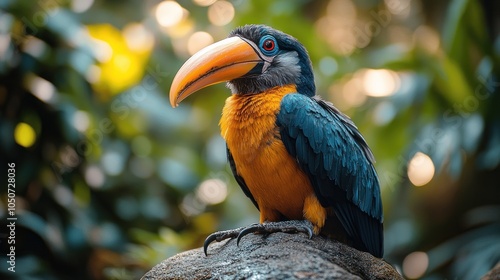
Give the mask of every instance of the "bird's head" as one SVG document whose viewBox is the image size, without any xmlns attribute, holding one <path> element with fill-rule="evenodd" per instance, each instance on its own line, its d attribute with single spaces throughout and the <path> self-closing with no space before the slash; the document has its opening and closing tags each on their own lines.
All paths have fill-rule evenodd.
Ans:
<svg viewBox="0 0 500 280">
<path fill-rule="evenodd" d="M 174 107 L 188 96 L 202 88 L 221 82 L 228 82 L 228 86 L 233 94 L 254 94 L 264 92 L 271 88 L 292 84 L 296 85 L 298 92 L 309 96 L 315 95 L 314 79 L 310 60 L 306 50 L 294 37 L 264 25 L 247 25 L 232 31 L 228 38 L 206 47 L 195 54 L 183 65 L 174 78 L 170 91 L 170 103 Z"/>
</svg>

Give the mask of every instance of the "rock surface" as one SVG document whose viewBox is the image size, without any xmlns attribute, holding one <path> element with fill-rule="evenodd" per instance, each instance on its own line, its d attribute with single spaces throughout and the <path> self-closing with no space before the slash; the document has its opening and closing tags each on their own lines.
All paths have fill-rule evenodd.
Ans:
<svg viewBox="0 0 500 280">
<path fill-rule="evenodd" d="M 262 235 L 252 234 L 245 236 L 237 248 L 235 239 L 212 244 L 208 249 L 208 257 L 204 255 L 202 248 L 195 249 L 178 254 L 165 260 L 154 267 L 142 277 L 143 280 L 162 279 L 403 279 L 394 268 L 384 261 L 366 253 L 358 251 L 339 242 L 316 236 L 309 240 L 304 234 L 274 233 L 266 237 Z"/>
<path fill-rule="evenodd" d="M 500 261 L 494 268 L 481 278 L 481 280 L 500 280 Z"/>
</svg>

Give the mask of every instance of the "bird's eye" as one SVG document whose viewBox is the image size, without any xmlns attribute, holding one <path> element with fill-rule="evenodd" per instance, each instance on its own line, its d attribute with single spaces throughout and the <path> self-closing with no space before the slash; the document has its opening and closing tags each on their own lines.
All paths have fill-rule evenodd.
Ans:
<svg viewBox="0 0 500 280">
<path fill-rule="evenodd" d="M 259 45 L 261 50 L 264 55 L 269 56 L 273 56 L 277 54 L 279 50 L 278 45 L 276 40 L 273 36 L 269 35 L 265 35 L 260 39 L 260 43 Z"/>
<path fill-rule="evenodd" d="M 266 39 L 268 40 L 265 40 L 262 46 L 264 50 L 269 51 L 270 51 L 274 50 L 275 46 L 275 42 L 271 39 Z"/>
</svg>

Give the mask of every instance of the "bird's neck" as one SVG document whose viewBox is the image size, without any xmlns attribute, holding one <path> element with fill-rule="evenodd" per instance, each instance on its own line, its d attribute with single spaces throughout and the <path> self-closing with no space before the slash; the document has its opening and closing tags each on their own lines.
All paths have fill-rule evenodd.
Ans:
<svg viewBox="0 0 500 280">
<path fill-rule="evenodd" d="M 231 95 L 226 101 L 220 122 L 221 134 L 230 148 L 234 148 L 244 150 L 256 152 L 262 144 L 269 140 L 275 128 L 276 115 L 279 111 L 281 99 L 286 95 L 297 91 L 295 85 L 288 85 L 280 87 L 276 87 L 261 93 L 244 95 L 238 94 Z"/>
</svg>

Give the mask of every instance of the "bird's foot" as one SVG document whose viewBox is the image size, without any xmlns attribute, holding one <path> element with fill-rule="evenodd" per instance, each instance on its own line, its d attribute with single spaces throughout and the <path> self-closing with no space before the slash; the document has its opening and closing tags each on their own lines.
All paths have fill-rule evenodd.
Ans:
<svg viewBox="0 0 500 280">
<path fill-rule="evenodd" d="M 302 232 L 307 234 L 310 239 L 313 235 L 313 227 L 312 223 L 307 220 L 292 220 L 290 221 L 270 222 L 266 222 L 262 224 L 252 224 L 248 226 L 235 229 L 215 232 L 207 237 L 204 243 L 204 252 L 207 256 L 207 249 L 210 244 L 214 241 L 219 242 L 229 238 L 237 238 L 237 247 L 241 239 L 241 238 L 250 233 L 262 233 L 267 235 L 273 233 L 279 232 L 290 233 L 298 233 Z"/>
<path fill-rule="evenodd" d="M 312 223 L 307 220 L 292 220 L 290 221 L 270 222 L 266 222 L 262 224 L 254 224 L 249 226 L 245 228 L 238 234 L 237 239 L 237 246 L 241 238 L 250 233 L 262 233 L 267 235 L 273 233 L 279 232 L 290 233 L 298 233 L 302 232 L 307 234 L 310 239 L 313 235 L 313 227 Z"/>
<path fill-rule="evenodd" d="M 226 239 L 238 237 L 241 232 L 248 228 L 258 225 L 257 223 L 247 226 L 229 230 L 219 231 L 215 232 L 211 234 L 205 239 L 203 249 L 204 247 L 204 252 L 207 257 L 208 253 L 207 255 L 207 249 L 210 244 L 215 241 L 220 242 Z"/>
</svg>

